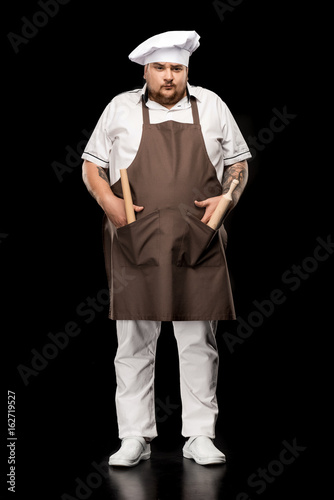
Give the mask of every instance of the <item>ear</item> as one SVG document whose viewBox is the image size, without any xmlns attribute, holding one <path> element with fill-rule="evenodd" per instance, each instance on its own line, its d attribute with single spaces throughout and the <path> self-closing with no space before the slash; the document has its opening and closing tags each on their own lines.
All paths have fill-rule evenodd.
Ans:
<svg viewBox="0 0 334 500">
<path fill-rule="evenodd" d="M 148 72 L 148 66 L 150 65 L 146 64 L 144 68 L 144 73 L 143 77 L 146 81 L 147 70 Z"/>
</svg>

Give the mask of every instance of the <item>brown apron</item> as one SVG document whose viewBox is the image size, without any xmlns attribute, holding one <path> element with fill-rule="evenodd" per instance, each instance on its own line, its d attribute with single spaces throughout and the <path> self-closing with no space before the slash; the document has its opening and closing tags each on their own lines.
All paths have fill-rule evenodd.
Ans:
<svg viewBox="0 0 334 500">
<path fill-rule="evenodd" d="M 144 206 L 144 210 L 136 214 L 136 221 L 118 229 L 105 217 L 104 224 L 104 252 L 110 291 L 110 318 L 120 320 L 154 320 L 161 321 L 184 320 L 227 320 L 236 319 L 223 243 L 226 239 L 226 232 L 222 226 L 217 232 L 201 222 L 204 210 L 195 206 L 194 202 L 222 194 L 222 187 L 207 153 L 201 129 L 196 99 L 191 97 L 193 124 L 180 123 L 172 120 L 156 124 L 150 124 L 148 109 L 143 99 L 143 132 L 137 155 L 127 170 L 134 204 Z M 110 187 L 116 196 L 123 197 L 120 179 Z"/>
</svg>

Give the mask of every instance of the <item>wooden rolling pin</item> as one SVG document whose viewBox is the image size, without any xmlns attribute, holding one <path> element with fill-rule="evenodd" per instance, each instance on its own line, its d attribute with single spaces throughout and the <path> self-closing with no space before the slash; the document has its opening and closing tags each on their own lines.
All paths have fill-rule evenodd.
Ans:
<svg viewBox="0 0 334 500">
<path fill-rule="evenodd" d="M 124 202 L 125 202 L 125 208 L 127 220 L 128 224 L 135 221 L 136 220 L 134 208 L 133 209 L 133 204 L 131 192 L 128 178 L 127 169 L 120 169 L 121 182 Z"/>
<path fill-rule="evenodd" d="M 232 200 L 232 194 L 234 190 L 239 183 L 238 179 L 234 179 L 231 184 L 228 192 L 223 195 L 216 208 L 207 225 L 213 229 L 217 229 L 219 226 Z"/>
</svg>

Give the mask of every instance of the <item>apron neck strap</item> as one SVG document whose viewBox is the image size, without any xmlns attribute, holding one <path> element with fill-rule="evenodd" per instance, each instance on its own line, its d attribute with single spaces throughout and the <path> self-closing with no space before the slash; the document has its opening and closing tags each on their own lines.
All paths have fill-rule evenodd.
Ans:
<svg viewBox="0 0 334 500">
<path fill-rule="evenodd" d="M 145 97 L 143 93 L 142 100 L 142 105 L 143 121 L 144 125 L 150 125 L 149 112 L 148 106 L 147 108 L 145 101 Z"/>
<path fill-rule="evenodd" d="M 194 96 L 190 96 L 190 100 L 192 109 L 193 121 L 195 126 L 200 124 L 199 117 L 198 109 L 196 101 L 196 99 Z M 142 101 L 142 105 L 143 121 L 144 125 L 150 125 L 149 113 L 149 109 L 146 105 L 144 96 L 143 94 Z"/>
<path fill-rule="evenodd" d="M 199 125 L 200 123 L 199 118 L 199 114 L 196 99 L 194 96 L 190 96 L 191 105 L 192 109 L 193 119 L 194 125 Z"/>
</svg>

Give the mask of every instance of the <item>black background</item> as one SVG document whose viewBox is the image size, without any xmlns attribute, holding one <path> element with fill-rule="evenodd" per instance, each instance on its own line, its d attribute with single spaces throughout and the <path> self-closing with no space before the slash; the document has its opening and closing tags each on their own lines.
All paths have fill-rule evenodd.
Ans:
<svg viewBox="0 0 334 500">
<path fill-rule="evenodd" d="M 37 1 L 12 2 L 4 30 L 3 123 L 1 202 L 0 249 L 1 258 L 3 363 L 7 389 L 16 392 L 16 497 L 59 499 L 64 492 L 75 497 L 76 477 L 84 480 L 92 470 L 92 461 L 100 462 L 118 446 L 114 401 L 115 383 L 113 360 L 116 350 L 115 325 L 108 318 L 104 291 L 107 287 L 101 241 L 101 210 L 89 195 L 81 179 L 81 162 L 79 152 L 106 105 L 116 94 L 142 84 L 142 67 L 130 62 L 126 56 L 147 37 L 168 30 L 195 30 L 201 35 L 201 45 L 191 58 L 189 82 L 215 91 L 229 106 L 246 138 L 271 138 L 257 150 L 250 162 L 250 180 L 243 197 L 227 223 L 229 238 L 227 253 L 238 317 L 248 324 L 257 316 L 259 325 L 249 326 L 247 338 L 237 337 L 239 322 L 220 323 L 217 335 L 220 353 L 218 442 L 226 450 L 228 465 L 219 487 L 219 498 L 234 499 L 243 491 L 253 498 L 287 499 L 302 498 L 307 491 L 321 499 L 326 477 L 324 470 L 329 436 L 326 424 L 329 397 L 327 381 L 329 373 L 325 354 L 329 347 L 332 298 L 328 276 L 333 257 L 319 262 L 311 259 L 321 237 L 325 242 L 331 233 L 329 168 L 320 154 L 331 145 L 324 139 L 325 125 L 314 111 L 326 105 L 325 92 L 314 92 L 325 42 L 314 34 L 327 16 L 318 5 L 309 7 L 303 2 L 258 1 L 222 2 L 231 9 L 219 14 L 213 2 L 82 2 L 71 0 L 51 18 L 35 17 L 42 10 Z M 156 377 L 159 435 L 154 444 L 157 455 L 177 451 L 178 457 L 182 446 L 177 353 L 170 324 L 164 324 L 158 347 Z M 300 456 L 259 493 L 246 483 L 251 474 L 278 459 L 284 440 L 305 447 Z M 40 353 L 51 341 L 47 334 L 62 332 L 69 322 L 75 322 L 80 332 L 55 354 L 40 370 L 30 374 L 25 383 L 17 367 L 32 367 L 33 349 Z M 15 52 L 6 34 L 22 35 L 23 17 L 45 24 Z M 179 498 L 172 468 L 169 475 L 156 478 L 160 498 Z M 268 317 L 251 314 L 257 310 L 254 301 L 267 301 L 275 288 L 285 299 L 283 304 L 273 306 Z M 276 109 L 294 115 L 280 132 L 266 134 Z M 298 282 L 285 282 L 281 276 L 298 266 L 307 266 Z M 104 484 L 93 491 L 90 498 L 119 498 Z M 86 315 L 88 297 L 97 300 L 98 309 Z M 53 162 L 68 166 L 68 171 L 57 177 Z M 225 332 L 239 339 L 231 348 Z M 173 404 L 173 409 L 163 412 L 160 402 Z M 6 449 L 6 421 L 1 444 Z M 207 495 L 192 498 L 217 498 L 207 491 Z M 7 452 L 2 469 L 8 471 Z M 138 494 L 123 498 L 142 498 Z"/>
</svg>

